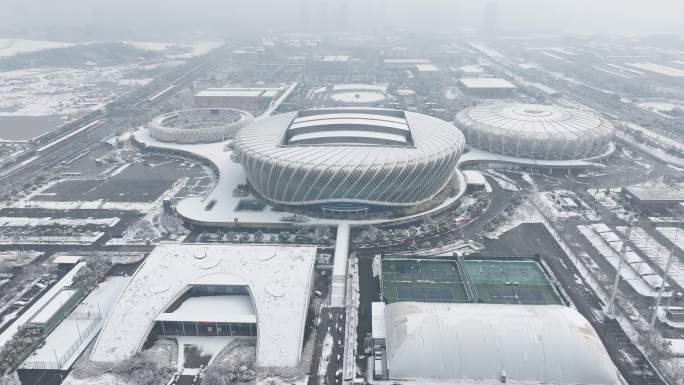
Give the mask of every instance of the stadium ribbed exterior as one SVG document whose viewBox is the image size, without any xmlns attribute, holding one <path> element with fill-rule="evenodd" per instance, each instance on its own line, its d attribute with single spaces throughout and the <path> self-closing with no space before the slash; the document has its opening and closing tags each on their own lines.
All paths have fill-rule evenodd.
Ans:
<svg viewBox="0 0 684 385">
<path fill-rule="evenodd" d="M 244 168 L 251 186 L 263 197 L 273 202 L 288 205 L 315 205 L 336 203 L 381 206 L 411 206 L 431 199 L 443 189 L 455 172 L 457 162 L 464 148 L 464 135 L 450 123 L 421 114 L 395 110 L 356 108 L 343 108 L 294 112 L 277 115 L 257 122 L 238 132 L 234 140 L 236 154 Z"/>
<path fill-rule="evenodd" d="M 238 130 L 252 122 L 254 118 L 249 112 L 226 108 L 199 108 L 176 111 L 157 116 L 149 125 L 150 136 L 160 141 L 189 144 L 198 143 L 208 143 L 222 141 L 233 137 Z"/>
<path fill-rule="evenodd" d="M 456 114 L 456 124 L 464 133 L 468 145 L 489 152 L 513 157 L 543 160 L 572 160 L 592 158 L 601 155 L 607 151 L 614 134 L 614 128 L 612 124 L 594 113 L 555 106 L 531 104 L 495 104 L 468 108 Z"/>
</svg>

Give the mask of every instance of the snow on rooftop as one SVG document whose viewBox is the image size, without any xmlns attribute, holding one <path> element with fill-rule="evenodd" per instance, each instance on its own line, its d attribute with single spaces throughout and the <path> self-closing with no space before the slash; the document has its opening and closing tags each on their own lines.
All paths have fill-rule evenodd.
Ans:
<svg viewBox="0 0 684 385">
<path fill-rule="evenodd" d="M 470 380 L 474 384 L 499 378 L 502 372 L 506 373 L 507 380 L 534 383 L 575 384 L 619 384 L 617 372 L 600 339 L 591 325 L 582 315 L 572 308 L 558 305 L 511 305 L 398 302 L 385 306 L 387 358 L 391 379 L 430 379 L 456 382 Z"/>
<path fill-rule="evenodd" d="M 508 81 L 509 80 L 498 78 L 463 78 L 458 81 L 468 88 L 500 88 L 513 89 L 517 87 Z"/>
<path fill-rule="evenodd" d="M 386 304 L 383 302 L 372 302 L 371 314 L 372 316 L 372 339 L 384 339 L 386 335 L 385 324 L 385 308 Z"/>
<path fill-rule="evenodd" d="M 436 66 L 432 64 L 417 64 L 416 67 L 417 71 L 422 72 L 438 72 L 439 70 L 440 69 Z"/>
<path fill-rule="evenodd" d="M 64 48 L 74 46 L 72 43 L 49 41 L 30 40 L 20 39 L 0 39 L 0 57 L 7 57 L 14 56 L 18 54 L 35 52 L 45 50 L 59 48 Z"/>
<path fill-rule="evenodd" d="M 255 308 L 249 295 L 214 295 L 212 296 L 203 296 L 187 298 L 177 309 L 172 312 L 159 314 L 155 320 L 160 321 L 179 321 L 216 322 L 257 323 Z M 221 312 L 215 310 L 220 308 L 226 310 Z"/>
<path fill-rule="evenodd" d="M 79 262 L 81 258 L 81 256 L 73 255 L 61 255 L 56 257 L 53 261 L 53 263 L 58 264 L 75 264 Z"/>
<path fill-rule="evenodd" d="M 647 71 L 658 74 L 663 75 L 674 77 L 684 77 L 684 70 L 682 69 L 661 65 L 649 62 L 642 62 L 638 63 L 628 63 L 627 65 Z"/>
<path fill-rule="evenodd" d="M 329 131 L 321 131 L 305 133 L 294 135 L 289 139 L 288 144 L 311 143 L 326 139 L 325 143 L 348 143 L 352 144 L 357 143 L 365 139 L 369 139 L 400 144 L 407 144 L 407 138 L 403 135 L 373 131 L 355 130 L 333 130 Z"/>
<path fill-rule="evenodd" d="M 64 305 L 77 293 L 77 289 L 69 289 L 65 288 L 54 295 L 50 300 L 30 321 L 32 323 L 36 323 L 40 324 L 47 323 L 61 308 Z"/>
<path fill-rule="evenodd" d="M 481 172 L 474 170 L 464 170 L 463 172 L 465 176 L 466 180 L 466 182 L 470 185 L 475 185 L 482 186 L 486 184 L 486 180 L 484 176 Z"/>
<path fill-rule="evenodd" d="M 674 187 L 663 185 L 658 185 L 646 186 L 636 185 L 634 186 L 627 186 L 623 188 L 639 200 L 652 201 L 684 201 L 684 190 Z"/>
<path fill-rule="evenodd" d="M 249 287 L 258 317 L 257 362 L 263 366 L 293 366 L 298 363 L 303 342 L 304 330 L 312 282 L 316 248 L 311 246 L 201 244 L 159 244 L 139 268 L 119 298 L 98 339 L 91 355 L 93 361 L 113 362 L 123 360 L 140 350 L 155 319 L 182 293 L 190 286 L 196 284 L 231 285 L 245 285 Z"/>
</svg>

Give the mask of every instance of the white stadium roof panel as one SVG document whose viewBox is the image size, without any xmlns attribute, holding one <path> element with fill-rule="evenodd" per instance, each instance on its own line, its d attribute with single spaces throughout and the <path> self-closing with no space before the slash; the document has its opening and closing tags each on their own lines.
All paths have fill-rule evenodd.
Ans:
<svg viewBox="0 0 684 385">
<path fill-rule="evenodd" d="M 458 113 L 456 117 L 456 124 L 463 130 L 468 144 L 479 149 L 498 154 L 522 158 L 551 160 L 556 159 L 584 159 L 606 152 L 614 133 L 614 128 L 611 123 L 591 112 L 548 105 L 511 103 L 484 105 L 468 108 Z"/>
<path fill-rule="evenodd" d="M 405 136 L 401 135 L 386 133 L 369 131 L 351 130 L 332 130 L 334 131 L 313 132 L 294 135 L 289 140 L 289 144 L 296 144 L 300 142 L 309 141 L 316 139 L 333 138 L 347 138 L 353 140 L 351 141 L 346 141 L 352 144 L 354 138 L 361 139 L 365 138 L 381 140 L 391 142 L 395 142 L 399 144 L 404 144 L 408 141 Z"/>
<path fill-rule="evenodd" d="M 236 135 L 235 149 L 250 183 L 262 196 L 276 203 L 294 205 L 307 205 L 338 202 L 390 206 L 410 206 L 429 200 L 441 191 L 453 174 L 464 145 L 463 135 L 450 123 L 418 113 L 393 110 L 362 108 L 346 108 L 293 112 L 277 115 L 256 122 Z M 338 130 L 387 133 L 397 135 L 405 131 L 405 125 L 395 121 L 402 118 L 410 129 L 403 141 L 409 140 L 411 145 L 369 145 L 360 140 L 361 145 L 330 143 L 308 146 L 282 145 L 284 136 L 308 132 L 334 132 Z M 345 124 L 315 126 L 331 115 Z M 359 115 L 373 117 L 373 119 L 358 119 Z M 374 134 L 368 138 L 378 139 L 378 135 Z M 293 121 L 296 127 L 291 133 Z M 308 119 L 300 123 L 300 119 Z M 333 136 L 340 134 L 324 134 Z"/>
<path fill-rule="evenodd" d="M 615 368 L 600 339 L 588 321 L 574 309 L 559 305 L 542 305 L 451 304 L 408 302 L 398 302 L 385 306 L 387 357 L 390 378 L 397 380 L 414 380 L 480 383 L 498 381 L 504 372 L 509 383 L 597 384 L 616 385 L 620 383 Z"/>
</svg>

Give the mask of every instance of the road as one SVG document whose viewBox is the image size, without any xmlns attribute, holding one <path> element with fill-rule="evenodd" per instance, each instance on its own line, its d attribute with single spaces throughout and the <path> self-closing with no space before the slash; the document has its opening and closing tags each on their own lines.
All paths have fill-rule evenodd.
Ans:
<svg viewBox="0 0 684 385">
<path fill-rule="evenodd" d="M 137 116 L 129 118 L 117 118 L 112 116 L 109 111 L 102 114 L 91 114 L 95 117 L 82 121 L 72 131 L 100 120 L 102 124 L 73 137 L 59 143 L 59 139 L 69 134 L 67 131 L 58 137 L 51 139 L 54 146 L 44 153 L 39 154 L 35 153 L 19 158 L 10 164 L 3 165 L 4 172 L 0 174 L 0 196 L 15 193 L 29 183 L 41 173 L 50 174 L 48 170 L 52 169 L 63 161 L 80 153 L 88 152 L 106 138 L 124 131 L 137 121 L 146 121 L 150 116 Z M 105 108 L 114 107 L 138 107 L 149 111 L 165 102 L 174 95 L 176 91 L 185 87 L 208 70 L 221 63 L 225 58 L 225 48 L 219 48 L 186 64 L 148 85 L 134 92 L 137 96 L 137 100 L 128 102 L 131 96 L 127 94 L 119 100 L 111 103 Z M 43 147 L 49 143 L 39 143 Z"/>
<path fill-rule="evenodd" d="M 344 351 L 345 329 L 345 321 L 346 313 L 345 308 L 337 307 L 330 307 L 321 309 L 320 323 L 318 327 L 308 383 L 308 385 L 342 385 L 342 372 Z"/>
<path fill-rule="evenodd" d="M 569 258 L 562 250 L 555 240 L 542 224 L 524 224 L 502 235 L 499 239 L 488 242 L 485 249 L 490 253 L 495 253 L 507 255 L 516 254 L 532 255 L 539 254 L 551 269 L 580 313 L 590 322 L 601 339 L 611 358 L 622 374 L 630 385 L 665 385 L 638 348 L 632 343 L 627 335 L 617 322 L 613 320 L 604 320 L 600 315 L 605 304 L 596 295 Z"/>
</svg>

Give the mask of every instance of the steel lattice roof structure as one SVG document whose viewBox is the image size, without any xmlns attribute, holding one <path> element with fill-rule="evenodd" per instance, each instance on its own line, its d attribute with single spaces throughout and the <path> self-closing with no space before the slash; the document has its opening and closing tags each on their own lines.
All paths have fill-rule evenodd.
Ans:
<svg viewBox="0 0 684 385">
<path fill-rule="evenodd" d="M 189 144 L 218 142 L 233 137 L 238 130 L 252 122 L 254 118 L 249 112 L 226 108 L 199 108 L 171 112 L 160 115 L 154 118 L 148 126 L 152 137 L 161 141 Z"/>
<path fill-rule="evenodd" d="M 549 105 L 515 104 L 503 104 L 483 105 L 465 109 L 456 115 L 456 124 L 463 132 L 469 145 L 485 151 L 520 158 L 551 160 L 567 160 L 586 159 L 605 153 L 614 134 L 614 128 L 612 124 L 595 113 Z"/>
<path fill-rule="evenodd" d="M 410 206 L 429 200 L 444 188 L 455 171 L 456 164 L 464 148 L 464 138 L 460 131 L 448 122 L 421 114 L 395 110 L 360 108 L 343 108 L 292 112 L 274 116 L 257 122 L 239 131 L 235 138 L 235 151 L 246 172 L 247 178 L 254 189 L 265 198 L 276 203 L 290 205 L 310 205 L 332 203 L 352 203 L 385 206 Z"/>
</svg>

